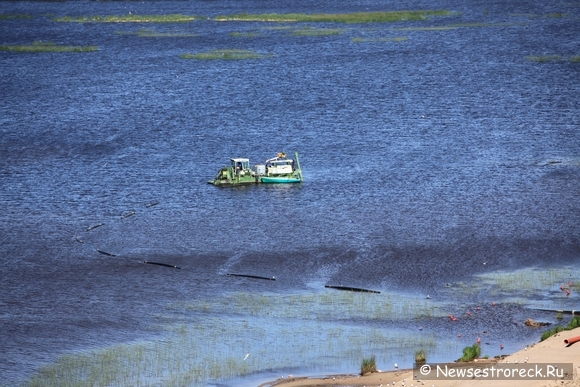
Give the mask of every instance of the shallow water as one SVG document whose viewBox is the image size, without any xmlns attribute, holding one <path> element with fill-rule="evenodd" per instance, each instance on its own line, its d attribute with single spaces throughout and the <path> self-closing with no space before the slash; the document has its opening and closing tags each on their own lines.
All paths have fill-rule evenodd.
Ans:
<svg viewBox="0 0 580 387">
<path fill-rule="evenodd" d="M 420 326 L 431 344 L 431 359 L 452 360 L 481 332 L 490 331 L 489 356 L 497 355 L 502 341 L 509 353 L 539 339 L 539 333 L 520 324 L 528 317 L 558 323 L 555 314 L 528 308 L 577 310 L 578 286 L 568 298 L 559 289 L 560 283 L 580 283 L 580 209 L 580 92 L 579 64 L 567 59 L 578 55 L 579 10 L 573 3 L 528 1 L 398 3 L 301 1 L 286 5 L 275 2 L 129 2 L 1 3 L 0 14 L 26 14 L 32 19 L 0 19 L 1 46 L 50 41 L 60 45 L 98 45 L 98 52 L 25 54 L 0 51 L 0 195 L 5 207 L 0 215 L 1 291 L 0 379 L 9 384 L 22 383 L 60 355 L 137 342 L 173 341 L 172 328 L 184 323 L 187 338 L 198 339 L 191 327 L 211 319 L 236 328 L 243 320 L 260 334 L 247 336 L 245 345 L 261 350 L 260 338 L 277 347 L 276 335 L 287 338 L 288 368 L 255 360 L 241 377 L 210 379 L 224 385 L 255 385 L 277 374 L 356 372 L 361 358 L 374 351 L 382 368 L 413 361 L 405 346 L 357 345 L 358 335 L 344 333 L 338 347 L 321 356 L 322 344 L 335 328 L 401 337 L 415 335 Z M 395 9 L 450 9 L 458 14 L 426 21 L 370 24 L 306 24 L 310 28 L 341 28 L 340 35 L 293 36 L 304 24 L 218 23 L 208 20 L 168 24 L 55 23 L 50 16 L 181 13 L 214 17 L 221 14 L 277 12 L 335 13 Z M 389 306 L 400 296 L 408 304 L 422 304 L 429 294 L 434 307 L 417 313 L 395 308 L 393 314 L 375 317 L 362 310 L 345 322 L 339 318 L 349 303 L 337 305 L 337 315 L 317 315 L 318 303 L 310 306 L 313 311 L 272 323 L 261 311 L 211 309 L 233 294 L 267 295 L 266 304 L 282 296 L 333 294 L 327 283 L 375 289 Z M 281 151 L 299 152 L 305 180 L 300 186 L 262 186 L 222 189 L 205 184 L 230 157 L 248 157 L 257 164 Z M 179 54 L 232 48 L 272 55 L 259 60 L 201 61 L 180 59 Z M 242 359 L 246 350 L 208 346 L 201 352 L 168 351 L 170 359 L 216 353 Z M 447 315 L 462 316 L 479 305 L 485 313 L 450 326 Z M 226 276 L 227 272 L 277 277 L 277 281 L 258 281 Z M 135 34 L 143 28 L 161 33 L 191 34 L 196 36 L 142 37 Z M 526 56 L 561 55 L 562 61 L 536 62 Z M 141 264 L 146 260 L 175 264 L 180 270 Z M 315 346 L 309 355 L 298 352 L 308 340 Z M 554 276 L 517 272 L 534 268 Z M 187 308 L 188 303 L 207 305 L 209 309 Z M 495 274 L 490 284 L 477 276 Z M 521 280 L 522 287 L 506 285 Z M 311 337 L 319 330 L 319 343 Z"/>
</svg>

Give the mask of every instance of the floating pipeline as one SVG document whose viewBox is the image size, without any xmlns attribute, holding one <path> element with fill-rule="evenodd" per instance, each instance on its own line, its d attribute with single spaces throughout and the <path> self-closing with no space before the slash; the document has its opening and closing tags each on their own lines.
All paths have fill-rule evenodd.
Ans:
<svg viewBox="0 0 580 387">
<path fill-rule="evenodd" d="M 566 314 L 579 315 L 580 315 L 580 311 L 576 310 L 562 310 L 544 309 L 535 309 L 535 308 L 531 310 L 540 311 L 549 312 Z"/>
<path fill-rule="evenodd" d="M 174 265 L 164 263 L 149 261 L 144 261 L 145 264 L 149 264 L 161 266 L 173 268 L 177 269 L 181 269 L 182 268 Z"/>
<path fill-rule="evenodd" d="M 325 285 L 325 288 L 331 288 L 335 289 L 342 290 L 357 292 L 377 293 L 378 295 L 381 291 L 372 290 L 361 288 L 351 287 L 339 285 Z"/>
<path fill-rule="evenodd" d="M 129 217 L 135 215 L 136 212 L 134 211 L 132 211 L 122 216 L 121 219 L 124 219 Z"/>
<path fill-rule="evenodd" d="M 99 249 L 96 249 L 97 252 L 104 255 L 115 257 L 117 255 L 110 253 L 106 252 Z"/>
<path fill-rule="evenodd" d="M 229 273 L 226 275 L 231 276 L 233 276 L 250 278 L 268 280 L 276 280 L 276 278 L 272 276 L 273 277 L 268 277 L 252 275 L 242 274 Z"/>
</svg>

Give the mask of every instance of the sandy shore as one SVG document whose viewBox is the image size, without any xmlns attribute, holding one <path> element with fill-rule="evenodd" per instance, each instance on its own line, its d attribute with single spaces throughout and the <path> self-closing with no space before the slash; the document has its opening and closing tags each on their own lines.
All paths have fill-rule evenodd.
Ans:
<svg viewBox="0 0 580 387">
<path fill-rule="evenodd" d="M 537 343 L 523 350 L 507 356 L 500 360 L 479 360 L 472 365 L 478 365 L 494 363 L 513 363 L 524 364 L 527 358 L 527 363 L 573 363 L 574 376 L 572 380 L 432 380 L 422 381 L 413 379 L 413 370 L 405 370 L 374 373 L 365 376 L 351 375 L 338 375 L 321 378 L 302 378 L 296 377 L 276 380 L 270 383 L 263 384 L 259 387 L 275 386 L 282 387 L 332 387 L 337 386 L 364 387 L 377 387 L 391 385 L 409 387 L 413 386 L 458 387 L 496 387 L 500 386 L 513 387 L 553 387 L 557 386 L 568 387 L 580 387 L 580 342 L 569 345 L 564 343 L 565 339 L 580 336 L 580 327 L 574 330 L 561 332 L 542 342 Z"/>
</svg>

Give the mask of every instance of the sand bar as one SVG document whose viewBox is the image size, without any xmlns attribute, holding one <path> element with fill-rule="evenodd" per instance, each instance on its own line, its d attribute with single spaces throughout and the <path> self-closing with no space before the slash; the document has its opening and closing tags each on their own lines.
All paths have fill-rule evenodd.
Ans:
<svg viewBox="0 0 580 387">
<path fill-rule="evenodd" d="M 374 373 L 362 376 L 356 375 L 337 375 L 320 378 L 302 378 L 298 376 L 289 377 L 260 385 L 259 387 L 268 387 L 272 386 L 285 387 L 332 387 L 339 386 L 362 387 L 397 386 L 401 387 L 422 386 L 433 387 L 496 387 L 500 386 L 513 387 L 580 387 L 580 341 L 573 344 L 568 345 L 563 341 L 580 335 L 580 327 L 573 330 L 560 332 L 544 341 L 535 344 L 523 350 L 507 356 L 500 360 L 494 359 L 485 360 L 481 359 L 476 362 L 478 365 L 492 363 L 530 364 L 537 363 L 573 363 L 574 376 L 572 380 L 428 380 L 424 381 L 413 379 L 413 370 L 403 370 Z"/>
</svg>

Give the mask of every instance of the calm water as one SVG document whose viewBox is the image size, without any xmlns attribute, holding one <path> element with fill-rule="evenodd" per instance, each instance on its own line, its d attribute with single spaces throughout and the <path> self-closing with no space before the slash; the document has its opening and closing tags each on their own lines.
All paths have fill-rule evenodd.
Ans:
<svg viewBox="0 0 580 387">
<path fill-rule="evenodd" d="M 484 273 L 508 274 L 527 269 L 564 270 L 570 280 L 580 282 L 580 63 L 568 59 L 580 55 L 580 7 L 574 2 L 512 1 L 366 1 L 354 3 L 346 1 L 273 1 L 0 3 L 0 14 L 25 14 L 33 18 L 0 18 L 0 45 L 18 45 L 41 41 L 78 46 L 99 46 L 97 53 L 0 53 L 0 197 L 4 206 L 0 214 L 0 380 L 8 386 L 27 381 L 42 366 L 54 362 L 58 355 L 162 337 L 165 333 L 152 329 L 171 303 L 216 300 L 237 292 L 281 296 L 325 293 L 325 284 L 345 284 L 423 300 L 428 293 L 442 313 L 464 314 L 446 303 L 505 304 L 460 329 L 473 332 L 494 331 L 488 355 L 497 355 L 496 343 L 504 342 L 508 353 L 540 338 L 520 323 L 529 317 L 556 323 L 555 315 L 528 308 L 580 309 L 577 290 L 567 299 L 556 290 L 565 277 L 546 282 L 546 292 L 491 294 L 491 287 L 459 294 L 450 291 Z M 58 23 L 52 16 L 179 13 L 209 17 L 240 13 L 340 13 L 397 9 L 449 9 L 458 14 L 419 22 L 365 24 L 230 22 L 198 21 L 174 24 Z M 299 152 L 305 180 L 300 186 L 260 186 L 221 190 L 206 183 L 230 157 L 248 157 L 257 164 L 281 151 Z M 422 317 L 415 321 L 385 315 L 385 321 L 359 319 L 336 325 L 359 330 L 372 327 L 405 332 L 422 325 L 443 341 L 453 341 L 458 331 L 441 316 Z M 179 54 L 241 48 L 270 56 L 259 60 L 184 60 Z M 246 377 L 219 379 L 226 385 L 254 385 L 290 371 L 258 363 Z M 291 373 L 357 372 L 338 354 L 329 366 L 297 361 L 290 368 Z M 446 361 L 459 357 L 466 342 L 449 351 L 439 348 L 432 355 Z M 226 276 L 232 272 L 277 277 L 277 281 L 254 281 Z M 295 36 L 296 30 L 342 29 L 335 35 Z M 145 259 L 181 266 L 179 271 L 141 264 Z M 399 353 L 378 349 L 387 369 Z M 241 316 L 269 336 L 268 323 Z M 196 313 L 187 317 L 187 324 L 203 323 L 207 315 Z M 175 36 L 142 37 L 136 33 L 142 29 Z M 558 54 L 563 60 L 542 62 L 526 59 Z M 225 312 L 212 321 L 231 321 Z"/>
</svg>

